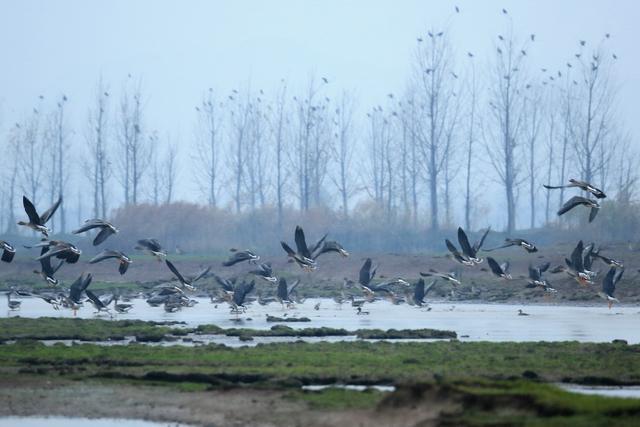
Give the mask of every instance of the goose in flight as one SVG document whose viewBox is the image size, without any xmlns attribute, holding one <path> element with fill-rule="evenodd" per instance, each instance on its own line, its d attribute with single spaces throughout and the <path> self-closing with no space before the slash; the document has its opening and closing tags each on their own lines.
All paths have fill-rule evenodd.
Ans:
<svg viewBox="0 0 640 427">
<path fill-rule="evenodd" d="M 110 223 L 104 220 L 100 219 L 92 219 L 86 221 L 81 227 L 76 230 L 72 231 L 73 234 L 78 234 L 86 232 L 93 229 L 100 229 L 93 241 L 93 246 L 97 246 L 104 242 L 108 237 L 119 232 L 119 230 Z"/>
<path fill-rule="evenodd" d="M 478 253 L 482 246 L 491 228 L 487 228 L 487 229 L 479 241 L 475 242 L 473 246 L 469 242 L 467 235 L 463 229 L 459 226 L 458 231 L 458 241 L 460 245 L 462 253 L 461 254 L 449 239 L 444 239 L 448 249 L 456 260 L 462 264 L 468 266 L 472 266 L 483 262 L 483 259 L 478 257 Z"/>
<path fill-rule="evenodd" d="M 92 304 L 96 310 L 96 314 L 97 314 L 103 311 L 109 313 L 110 315 L 110 310 L 105 303 L 96 296 L 93 292 L 88 289 L 85 289 L 85 293 Z"/>
<path fill-rule="evenodd" d="M 0 240 L 0 250 L 2 251 L 2 255 L 0 258 L 3 262 L 10 263 L 13 259 L 15 255 L 16 251 L 14 247 L 6 241 Z"/>
<path fill-rule="evenodd" d="M 86 278 L 83 273 L 80 277 L 79 276 L 70 287 L 68 299 L 76 309 L 78 306 L 82 305 L 82 293 L 86 291 L 92 280 L 92 274 L 87 274 Z"/>
<path fill-rule="evenodd" d="M 198 273 L 197 275 L 189 279 L 185 279 L 173 264 L 170 260 L 165 260 L 165 262 L 168 267 L 181 284 L 187 289 L 192 291 L 196 288 L 192 285 L 207 275 L 210 271 L 210 267 L 207 268 Z"/>
<path fill-rule="evenodd" d="M 550 185 L 542 185 L 547 189 L 575 188 L 578 188 L 586 192 L 588 192 L 598 199 L 603 199 L 607 197 L 605 193 L 600 189 L 592 185 L 587 182 L 574 179 L 570 179 L 569 184 L 565 185 L 552 186 Z"/>
<path fill-rule="evenodd" d="M 344 257 L 349 257 L 349 252 L 345 250 L 341 244 L 336 241 L 323 241 L 326 236 L 321 239 L 322 245 L 321 247 L 319 242 L 317 243 L 315 248 L 311 251 L 313 260 L 317 259 L 320 255 L 331 252 L 335 252 L 339 254 Z"/>
<path fill-rule="evenodd" d="M 36 274 L 40 275 L 46 283 L 50 286 L 55 286 L 59 284 L 59 281 L 54 276 L 63 264 L 64 260 L 60 261 L 54 269 L 52 266 L 50 257 L 47 257 L 40 259 L 41 269 L 40 271 L 36 270 L 32 271 Z M 49 248 L 45 246 L 46 247 L 42 247 L 41 256 L 45 254 L 49 251 Z"/>
<path fill-rule="evenodd" d="M 104 250 L 89 261 L 90 264 L 94 264 L 108 259 L 116 259 L 119 261 L 119 265 L 118 270 L 120 275 L 124 275 L 133 261 L 127 255 L 120 251 L 114 250 Z"/>
<path fill-rule="evenodd" d="M 518 246 L 523 248 L 529 253 L 534 253 L 538 251 L 537 247 L 532 243 L 520 238 L 510 239 L 512 238 L 506 238 L 504 244 L 498 247 L 489 249 L 483 249 L 488 252 L 495 250 L 514 246 Z"/>
<path fill-rule="evenodd" d="M 39 261 L 45 258 L 55 257 L 59 259 L 63 260 L 69 264 L 73 264 L 78 261 L 82 251 L 74 245 L 68 242 L 52 240 L 50 241 L 45 240 L 33 246 L 34 247 L 46 247 L 48 250 L 35 259 Z"/>
<path fill-rule="evenodd" d="M 273 273 L 272 267 L 270 263 L 261 263 L 256 270 L 249 271 L 249 273 L 257 276 L 269 282 L 274 283 L 277 281 L 277 277 Z"/>
<path fill-rule="evenodd" d="M 596 250 L 595 249 L 590 252 L 590 253 L 593 257 L 598 259 L 605 263 L 607 265 L 618 268 L 623 269 L 624 269 L 624 265 L 623 261 L 611 258 L 605 256 L 600 253 L 600 249 Z"/>
<path fill-rule="evenodd" d="M 455 272 L 446 273 L 442 273 L 437 271 L 433 269 L 429 269 L 427 273 L 422 272 L 418 273 L 423 277 L 439 277 L 446 281 L 450 282 L 453 286 L 461 285 L 461 281 L 457 278 Z"/>
<path fill-rule="evenodd" d="M 424 300 L 425 297 L 428 293 L 434 286 L 438 280 L 433 280 L 429 285 L 425 285 L 425 282 L 423 278 L 421 278 L 414 284 L 414 291 L 411 300 L 412 304 L 421 307 L 427 304 Z"/>
<path fill-rule="evenodd" d="M 297 251 L 293 251 L 289 245 L 285 242 L 281 240 L 281 245 L 289 257 L 293 259 L 302 269 L 309 271 L 314 271 L 317 267 L 317 263 L 313 258 L 311 252 L 307 246 L 303 229 L 299 226 L 296 226 L 295 233 L 295 240 Z"/>
<path fill-rule="evenodd" d="M 293 296 L 298 285 L 299 285 L 300 281 L 296 280 L 292 286 L 288 287 L 287 283 L 285 278 L 280 278 L 278 286 L 276 295 L 279 302 L 288 308 L 292 308 L 295 302 Z"/>
<path fill-rule="evenodd" d="M 512 278 L 508 271 L 510 266 L 509 262 L 506 262 L 500 265 L 495 259 L 491 257 L 487 257 L 487 261 L 490 268 L 493 274 L 498 277 L 507 280 L 511 280 Z"/>
<path fill-rule="evenodd" d="M 592 278 L 593 274 L 585 269 L 584 264 L 584 246 L 582 240 L 580 240 L 572 252 L 571 259 L 564 259 L 568 269 L 565 270 L 569 276 L 573 277 L 578 283 L 584 286 L 589 284 L 593 284 Z"/>
<path fill-rule="evenodd" d="M 609 309 L 611 309 L 614 302 L 620 302 L 614 296 L 616 285 L 620 280 L 625 270 L 618 270 L 612 266 L 603 280 L 602 287 L 602 291 L 597 294 L 607 301 Z"/>
<path fill-rule="evenodd" d="M 531 287 L 537 287 L 542 289 L 546 292 L 553 293 L 558 292 L 553 288 L 551 287 L 547 281 L 543 277 L 543 273 L 547 271 L 550 267 L 550 263 L 548 261 L 547 263 L 534 267 L 530 264 L 528 268 L 529 282 L 528 282 Z"/>
<path fill-rule="evenodd" d="M 233 253 L 228 260 L 224 261 L 223 264 L 224 267 L 232 266 L 238 263 L 246 261 L 250 263 L 255 264 L 259 259 L 260 261 L 260 256 L 256 255 L 256 254 L 249 250 L 238 251 L 234 249 L 230 249 Z"/>
<path fill-rule="evenodd" d="M 137 241 L 137 246 L 134 248 L 138 250 L 144 251 L 157 258 L 160 262 L 167 257 L 167 253 L 156 239 L 143 239 Z"/>
<path fill-rule="evenodd" d="M 46 238 L 51 230 L 47 227 L 45 225 L 56 211 L 62 202 L 62 196 L 58 199 L 56 203 L 43 213 L 44 214 L 39 215 L 32 202 L 25 196 L 23 196 L 23 207 L 29 219 L 29 222 L 19 221 L 18 225 L 27 227 L 41 233 L 42 233 Z"/>
<path fill-rule="evenodd" d="M 574 196 L 565 203 L 557 213 L 559 217 L 560 216 L 571 210 L 576 207 L 582 205 L 590 209 L 589 220 L 590 224 L 595 218 L 600 208 L 600 206 L 597 201 L 587 198 L 580 196 Z"/>
</svg>

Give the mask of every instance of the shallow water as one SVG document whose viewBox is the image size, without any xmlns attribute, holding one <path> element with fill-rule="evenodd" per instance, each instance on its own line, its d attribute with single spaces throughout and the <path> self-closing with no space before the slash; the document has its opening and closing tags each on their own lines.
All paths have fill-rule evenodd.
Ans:
<svg viewBox="0 0 640 427">
<path fill-rule="evenodd" d="M 13 427 L 17 426 L 24 427 L 83 427 L 89 425 L 93 427 L 188 427 L 184 424 L 159 422 L 153 422 L 141 420 L 117 419 L 95 419 L 83 418 L 61 417 L 54 416 L 50 417 L 12 417 L 0 417 L 0 427 Z"/>
<path fill-rule="evenodd" d="M 302 390 L 307 391 L 320 391 L 333 388 L 348 390 L 353 391 L 359 391 L 363 392 L 369 390 L 373 390 L 381 392 L 392 392 L 396 390 L 395 386 L 373 385 L 369 386 L 361 385 L 355 385 L 333 384 L 331 385 L 308 385 L 302 386 Z"/>
<path fill-rule="evenodd" d="M 255 303 L 250 306 L 245 314 L 238 316 L 230 314 L 226 304 L 219 304 L 217 308 L 206 298 L 196 298 L 200 303 L 175 313 L 166 313 L 162 307 L 151 307 L 142 299 L 131 300 L 135 307 L 129 314 L 114 314 L 113 319 L 136 319 L 156 321 L 179 321 L 191 326 L 202 324 L 214 324 L 224 328 L 237 327 L 268 329 L 275 324 L 266 321 L 266 314 L 281 317 L 308 317 L 312 322 L 285 323 L 292 328 L 321 327 L 343 328 L 349 330 L 378 328 L 383 329 L 405 329 L 430 328 L 457 331 L 460 340 L 471 341 L 555 341 L 608 342 L 614 339 L 623 339 L 632 344 L 640 343 L 640 330 L 637 326 L 640 319 L 640 308 L 631 306 L 616 306 L 610 310 L 604 305 L 598 306 L 520 305 L 513 304 L 441 303 L 431 303 L 431 310 L 406 305 L 394 305 L 386 301 L 380 301 L 363 306 L 370 315 L 358 315 L 349 304 L 338 305 L 329 299 L 309 299 L 292 309 L 284 309 L 277 302 L 264 307 Z M 37 298 L 25 298 L 19 311 L 0 310 L 1 316 L 43 317 L 73 317 L 73 312 L 67 309 L 53 310 L 49 305 Z M 92 307 L 86 306 L 78 311 L 77 317 L 110 319 L 109 315 L 103 313 L 96 317 Z M 218 337 L 223 343 L 239 341 L 234 337 Z M 257 338 L 251 343 L 264 342 L 278 342 L 278 340 Z M 518 316 L 517 309 L 523 309 L 530 316 Z M 314 305 L 319 302 L 320 310 L 314 310 Z"/>
<path fill-rule="evenodd" d="M 582 394 L 595 395 L 613 397 L 619 397 L 640 399 L 640 386 L 586 386 L 570 384 L 558 384 L 559 387 L 567 391 Z"/>
</svg>

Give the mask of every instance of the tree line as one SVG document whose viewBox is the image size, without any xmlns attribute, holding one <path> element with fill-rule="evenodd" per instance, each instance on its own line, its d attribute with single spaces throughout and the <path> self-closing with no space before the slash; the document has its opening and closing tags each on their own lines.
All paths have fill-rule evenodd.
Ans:
<svg viewBox="0 0 640 427">
<path fill-rule="evenodd" d="M 68 233 L 75 192 L 83 216 L 109 218 L 118 209 L 144 204 L 167 205 L 183 197 L 176 184 L 185 179 L 197 185 L 203 204 L 236 215 L 274 214 L 280 227 L 292 212 L 330 211 L 335 221 L 369 220 L 389 227 L 410 225 L 434 231 L 460 224 L 471 230 L 486 226 L 488 187 L 501 193 L 489 196 L 504 215 L 506 232 L 559 224 L 554 213 L 567 197 L 563 189 L 555 193 L 542 189 L 542 183 L 564 183 L 570 178 L 580 178 L 606 189 L 618 205 L 627 206 L 635 201 L 638 159 L 634 144 L 616 114 L 619 85 L 615 77 L 616 59 L 608 33 L 596 42 L 577 41 L 565 64 L 543 68 L 529 59 L 536 46 L 536 35 L 519 34 L 511 22 L 495 39 L 489 56 L 454 50 L 450 32 L 432 27 L 416 39 L 410 73 L 402 89 L 388 94 L 375 106 L 361 106 L 355 94 L 344 89 L 339 95 L 327 77 L 310 76 L 303 90 L 294 91 L 284 79 L 270 91 L 247 87 L 224 92 L 205 89 L 193 111 L 193 128 L 185 142 L 163 135 L 161 127 L 147 120 L 148 97 L 141 82 L 130 75 L 115 96 L 101 79 L 97 82 L 83 129 L 70 129 L 66 106 L 73 101 L 62 95 L 53 101 L 42 98 L 11 127 L 2 142 L 4 164 L 0 194 L 0 227 L 13 234 L 23 193 L 38 205 L 48 205 L 61 194 L 66 198 L 52 225 L 56 231 Z"/>
</svg>

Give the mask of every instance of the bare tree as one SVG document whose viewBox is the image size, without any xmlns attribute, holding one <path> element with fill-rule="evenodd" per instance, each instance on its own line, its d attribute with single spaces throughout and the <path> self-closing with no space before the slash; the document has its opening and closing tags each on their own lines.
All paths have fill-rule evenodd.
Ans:
<svg viewBox="0 0 640 427">
<path fill-rule="evenodd" d="M 46 156 L 47 152 L 41 128 L 41 114 L 40 109 L 34 108 L 32 113 L 20 127 L 21 131 L 18 143 L 22 146 L 20 153 L 21 155 L 19 172 L 23 190 L 28 196 L 33 203 L 37 205 L 39 200 L 40 192 L 43 188 L 43 182 L 46 175 Z"/>
<path fill-rule="evenodd" d="M 523 108 L 525 112 L 524 116 L 525 120 L 524 130 L 528 151 L 528 162 L 527 169 L 529 181 L 530 224 L 531 229 L 535 228 L 537 207 L 536 204 L 536 195 L 537 191 L 536 180 L 538 173 L 538 166 L 536 162 L 536 151 L 543 115 L 542 109 L 543 101 L 541 89 L 536 85 L 526 85 L 527 94 L 524 97 L 524 104 Z"/>
<path fill-rule="evenodd" d="M 96 89 L 95 96 L 94 107 L 89 109 L 85 137 L 86 145 L 88 148 L 88 158 L 85 162 L 85 173 L 92 184 L 93 204 L 93 216 L 96 218 L 106 218 L 107 214 L 107 183 L 111 173 L 111 163 L 108 157 L 109 146 L 108 143 L 108 106 L 109 94 L 100 79 Z"/>
<path fill-rule="evenodd" d="M 249 137 L 250 113 L 251 114 L 249 98 L 249 94 L 247 93 L 246 101 L 239 99 L 239 94 L 234 90 L 233 95 L 228 95 L 231 101 L 230 122 L 230 139 L 233 148 L 230 154 L 231 158 L 230 162 L 232 170 L 235 190 L 233 196 L 236 213 L 240 213 L 242 206 L 242 194 L 243 184 L 245 180 L 245 156 L 247 140 Z"/>
<path fill-rule="evenodd" d="M 275 108 L 271 109 L 272 116 L 269 120 L 271 125 L 271 131 L 273 136 L 275 147 L 275 166 L 276 180 L 275 185 L 276 199 L 278 214 L 278 224 L 282 227 L 284 200 L 284 188 L 287 176 L 284 172 L 285 158 L 285 148 L 286 128 L 290 123 L 287 117 L 287 85 L 283 79 L 275 101 Z"/>
<path fill-rule="evenodd" d="M 445 158 L 444 148 L 447 143 L 446 134 L 452 115 L 454 86 L 459 77 L 452 68 L 452 54 L 447 35 L 443 32 L 432 29 L 425 40 L 417 44 L 415 64 L 415 78 L 421 115 L 416 130 L 426 167 L 427 182 L 429 190 L 431 230 L 439 229 L 438 191 L 440 184 L 440 175 L 443 170 Z"/>
<path fill-rule="evenodd" d="M 616 92 L 610 79 L 613 62 L 611 55 L 605 48 L 604 42 L 589 54 L 583 51 L 579 54 L 578 65 L 580 72 L 580 76 L 578 80 L 579 96 L 576 103 L 576 119 L 574 129 L 574 148 L 581 176 L 586 182 L 593 182 L 598 174 L 603 175 L 603 159 L 598 159 L 598 154 L 602 155 L 606 152 L 606 148 L 601 153 L 597 152 L 607 141 L 613 127 L 613 110 Z"/>
<path fill-rule="evenodd" d="M 16 219 L 14 206 L 16 201 L 16 193 L 19 176 L 19 170 L 22 156 L 21 149 L 21 137 L 22 131 L 20 123 L 16 123 L 12 128 L 9 135 L 8 159 L 10 162 L 8 181 L 7 205 L 8 209 L 7 222 L 5 230 L 7 234 L 13 234 L 16 230 Z"/>
<path fill-rule="evenodd" d="M 219 188 L 219 179 L 220 174 L 218 164 L 219 149 L 223 122 L 221 110 L 223 109 L 223 102 L 217 103 L 214 97 L 213 89 L 209 88 L 208 93 L 204 96 L 200 105 L 195 107 L 198 114 L 198 126 L 196 132 L 196 139 L 197 143 L 196 150 L 195 159 L 199 167 L 195 172 L 200 186 L 207 199 L 209 205 L 213 207 L 217 207 L 217 195 Z"/>
<path fill-rule="evenodd" d="M 118 129 L 118 133 L 120 144 L 120 173 L 119 180 L 123 187 L 125 204 L 137 204 L 143 176 L 149 163 L 150 149 L 148 144 L 149 139 L 144 137 L 142 126 L 142 96 L 139 82 L 132 88 L 125 85 L 120 101 Z"/>
<path fill-rule="evenodd" d="M 356 190 L 353 185 L 352 180 L 352 163 L 355 147 L 353 139 L 354 124 L 353 121 L 353 113 L 355 106 L 354 98 L 350 94 L 343 92 L 338 106 L 336 107 L 333 122 L 335 131 L 334 136 L 337 142 L 332 146 L 333 158 L 337 165 L 337 173 L 332 179 L 338 191 L 340 197 L 342 214 L 344 218 L 348 218 L 349 214 L 349 203 L 352 196 Z"/>
<path fill-rule="evenodd" d="M 51 198 L 50 203 L 53 204 L 57 198 L 65 195 L 65 187 L 68 181 L 69 175 L 69 171 L 67 163 L 68 159 L 68 151 L 69 145 L 67 139 L 68 133 L 65 123 L 65 112 L 64 108 L 67 101 L 66 95 L 62 95 L 53 114 L 52 114 L 49 131 L 50 150 L 52 162 L 50 183 L 51 187 Z M 59 208 L 59 230 L 62 234 L 66 232 L 66 210 L 65 205 L 63 202 Z"/>
<path fill-rule="evenodd" d="M 467 56 L 471 59 L 470 72 L 470 77 L 468 81 L 469 104 L 466 152 L 465 194 L 464 203 L 464 211 L 465 229 L 470 230 L 472 226 L 471 222 L 472 198 L 472 175 L 473 153 L 473 148 L 476 136 L 475 132 L 477 123 L 477 119 L 476 114 L 478 91 L 476 79 L 476 73 L 475 62 L 473 62 L 473 54 Z"/>
<path fill-rule="evenodd" d="M 500 41 L 497 45 L 495 59 L 492 65 L 490 96 L 490 113 L 495 125 L 495 129 L 486 145 L 488 156 L 504 188 L 507 205 L 507 232 L 512 233 L 516 227 L 516 192 L 520 182 L 521 165 L 518 160 L 521 156 L 516 151 L 521 141 L 525 114 L 523 93 L 526 89 L 527 82 L 525 70 L 527 42 L 520 43 L 514 34 L 512 22 L 507 35 L 499 37 Z M 497 140 L 497 144 L 491 142 Z"/>
</svg>

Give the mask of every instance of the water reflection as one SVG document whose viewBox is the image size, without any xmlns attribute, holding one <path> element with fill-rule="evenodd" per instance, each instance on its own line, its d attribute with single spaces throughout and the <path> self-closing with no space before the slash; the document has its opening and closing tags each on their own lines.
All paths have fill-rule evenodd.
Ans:
<svg viewBox="0 0 640 427">
<path fill-rule="evenodd" d="M 558 384 L 559 387 L 567 391 L 583 394 L 616 397 L 640 399 L 640 386 L 586 386 L 570 384 Z"/>
</svg>

